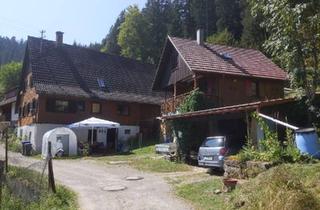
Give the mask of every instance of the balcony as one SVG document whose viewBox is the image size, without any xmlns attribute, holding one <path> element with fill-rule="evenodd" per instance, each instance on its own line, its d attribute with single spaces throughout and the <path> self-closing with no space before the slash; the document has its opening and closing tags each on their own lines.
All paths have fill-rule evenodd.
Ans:
<svg viewBox="0 0 320 210">
<path fill-rule="evenodd" d="M 165 101 L 161 106 L 161 113 L 163 114 L 174 113 L 176 112 L 178 107 L 182 104 L 185 99 L 190 93 L 191 92 L 187 92 L 187 93 L 182 94 L 175 97 L 170 98 L 165 100 Z M 206 101 L 210 104 L 207 108 L 211 108 L 219 106 L 219 98 L 220 97 L 216 96 L 205 94 Z"/>
</svg>

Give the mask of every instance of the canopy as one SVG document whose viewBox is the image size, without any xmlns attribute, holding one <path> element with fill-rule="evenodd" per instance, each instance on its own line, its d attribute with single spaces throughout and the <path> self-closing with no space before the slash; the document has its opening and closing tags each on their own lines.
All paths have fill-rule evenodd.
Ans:
<svg viewBox="0 0 320 210">
<path fill-rule="evenodd" d="M 71 124 L 67 127 L 72 128 L 84 127 L 87 128 L 99 127 L 108 128 L 116 128 L 120 126 L 120 124 L 119 123 L 110 121 L 97 118 L 93 117 L 90 118 L 79 122 L 78 122 Z"/>
</svg>

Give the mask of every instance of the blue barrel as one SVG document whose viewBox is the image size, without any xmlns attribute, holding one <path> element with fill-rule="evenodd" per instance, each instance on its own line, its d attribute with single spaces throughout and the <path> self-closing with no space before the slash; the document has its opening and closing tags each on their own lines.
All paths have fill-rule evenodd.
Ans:
<svg viewBox="0 0 320 210">
<path fill-rule="evenodd" d="M 301 153 L 305 153 L 308 154 L 313 157 L 320 159 L 320 143 L 315 129 L 313 128 L 307 128 L 305 129 L 299 129 L 295 131 L 295 136 L 296 144 Z"/>
</svg>

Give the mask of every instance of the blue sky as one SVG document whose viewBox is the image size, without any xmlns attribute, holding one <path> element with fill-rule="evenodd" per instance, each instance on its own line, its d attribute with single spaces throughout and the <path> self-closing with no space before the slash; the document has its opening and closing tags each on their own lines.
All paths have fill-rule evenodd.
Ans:
<svg viewBox="0 0 320 210">
<path fill-rule="evenodd" d="M 130 5 L 137 4 L 140 9 L 145 5 L 146 0 L 0 0 L 0 36 L 6 36 L 10 37 L 15 36 L 19 39 L 26 39 L 28 35 L 39 36 L 42 29 L 46 31 L 45 35 L 47 39 L 55 39 L 55 32 L 59 30 L 64 32 L 64 42 L 71 44 L 75 41 L 85 44 L 89 44 L 91 42 L 99 42 L 104 38 L 112 24 L 114 23 L 120 12 Z"/>
</svg>

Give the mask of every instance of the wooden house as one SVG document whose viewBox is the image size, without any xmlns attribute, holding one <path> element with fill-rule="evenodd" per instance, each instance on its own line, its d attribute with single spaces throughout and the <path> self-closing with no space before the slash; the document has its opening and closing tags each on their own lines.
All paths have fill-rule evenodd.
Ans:
<svg viewBox="0 0 320 210">
<path fill-rule="evenodd" d="M 244 124 L 245 114 L 246 110 L 255 110 L 262 104 L 265 106 L 271 106 L 275 103 L 282 103 L 284 95 L 284 88 L 287 78 L 287 74 L 262 53 L 257 50 L 210 44 L 204 42 L 202 31 L 198 30 L 197 40 L 191 40 L 168 36 L 166 41 L 153 85 L 153 90 L 160 90 L 165 92 L 165 100 L 161 107 L 162 117 L 163 120 L 171 120 L 179 118 L 192 119 L 196 120 L 201 117 L 207 127 L 207 135 L 223 135 L 230 132 L 242 139 L 245 138 L 246 127 Z M 176 112 L 180 104 L 189 93 L 198 87 L 203 93 L 209 102 L 210 100 L 211 107 L 207 107 L 207 110 L 201 110 L 197 112 L 180 114 Z"/>
<path fill-rule="evenodd" d="M 22 72 L 17 104 L 19 112 L 18 129 L 18 135 L 25 139 L 30 140 L 37 151 L 41 149 L 42 135 L 49 130 L 61 126 L 66 125 L 92 117 L 104 119 L 120 123 L 119 138 L 128 138 L 142 132 L 145 136 L 153 134 L 157 126 L 155 118 L 160 115 L 160 104 L 163 98 L 162 93 L 150 90 L 155 73 L 155 66 L 119 56 L 107 54 L 86 48 L 63 44 L 63 32 L 57 32 L 55 42 L 39 38 L 29 37 L 27 43 Z M 106 142 L 106 137 L 115 135 L 100 129 L 94 131 L 93 135 L 89 131 L 77 137 L 84 141 L 92 135 L 95 142 Z"/>
</svg>

